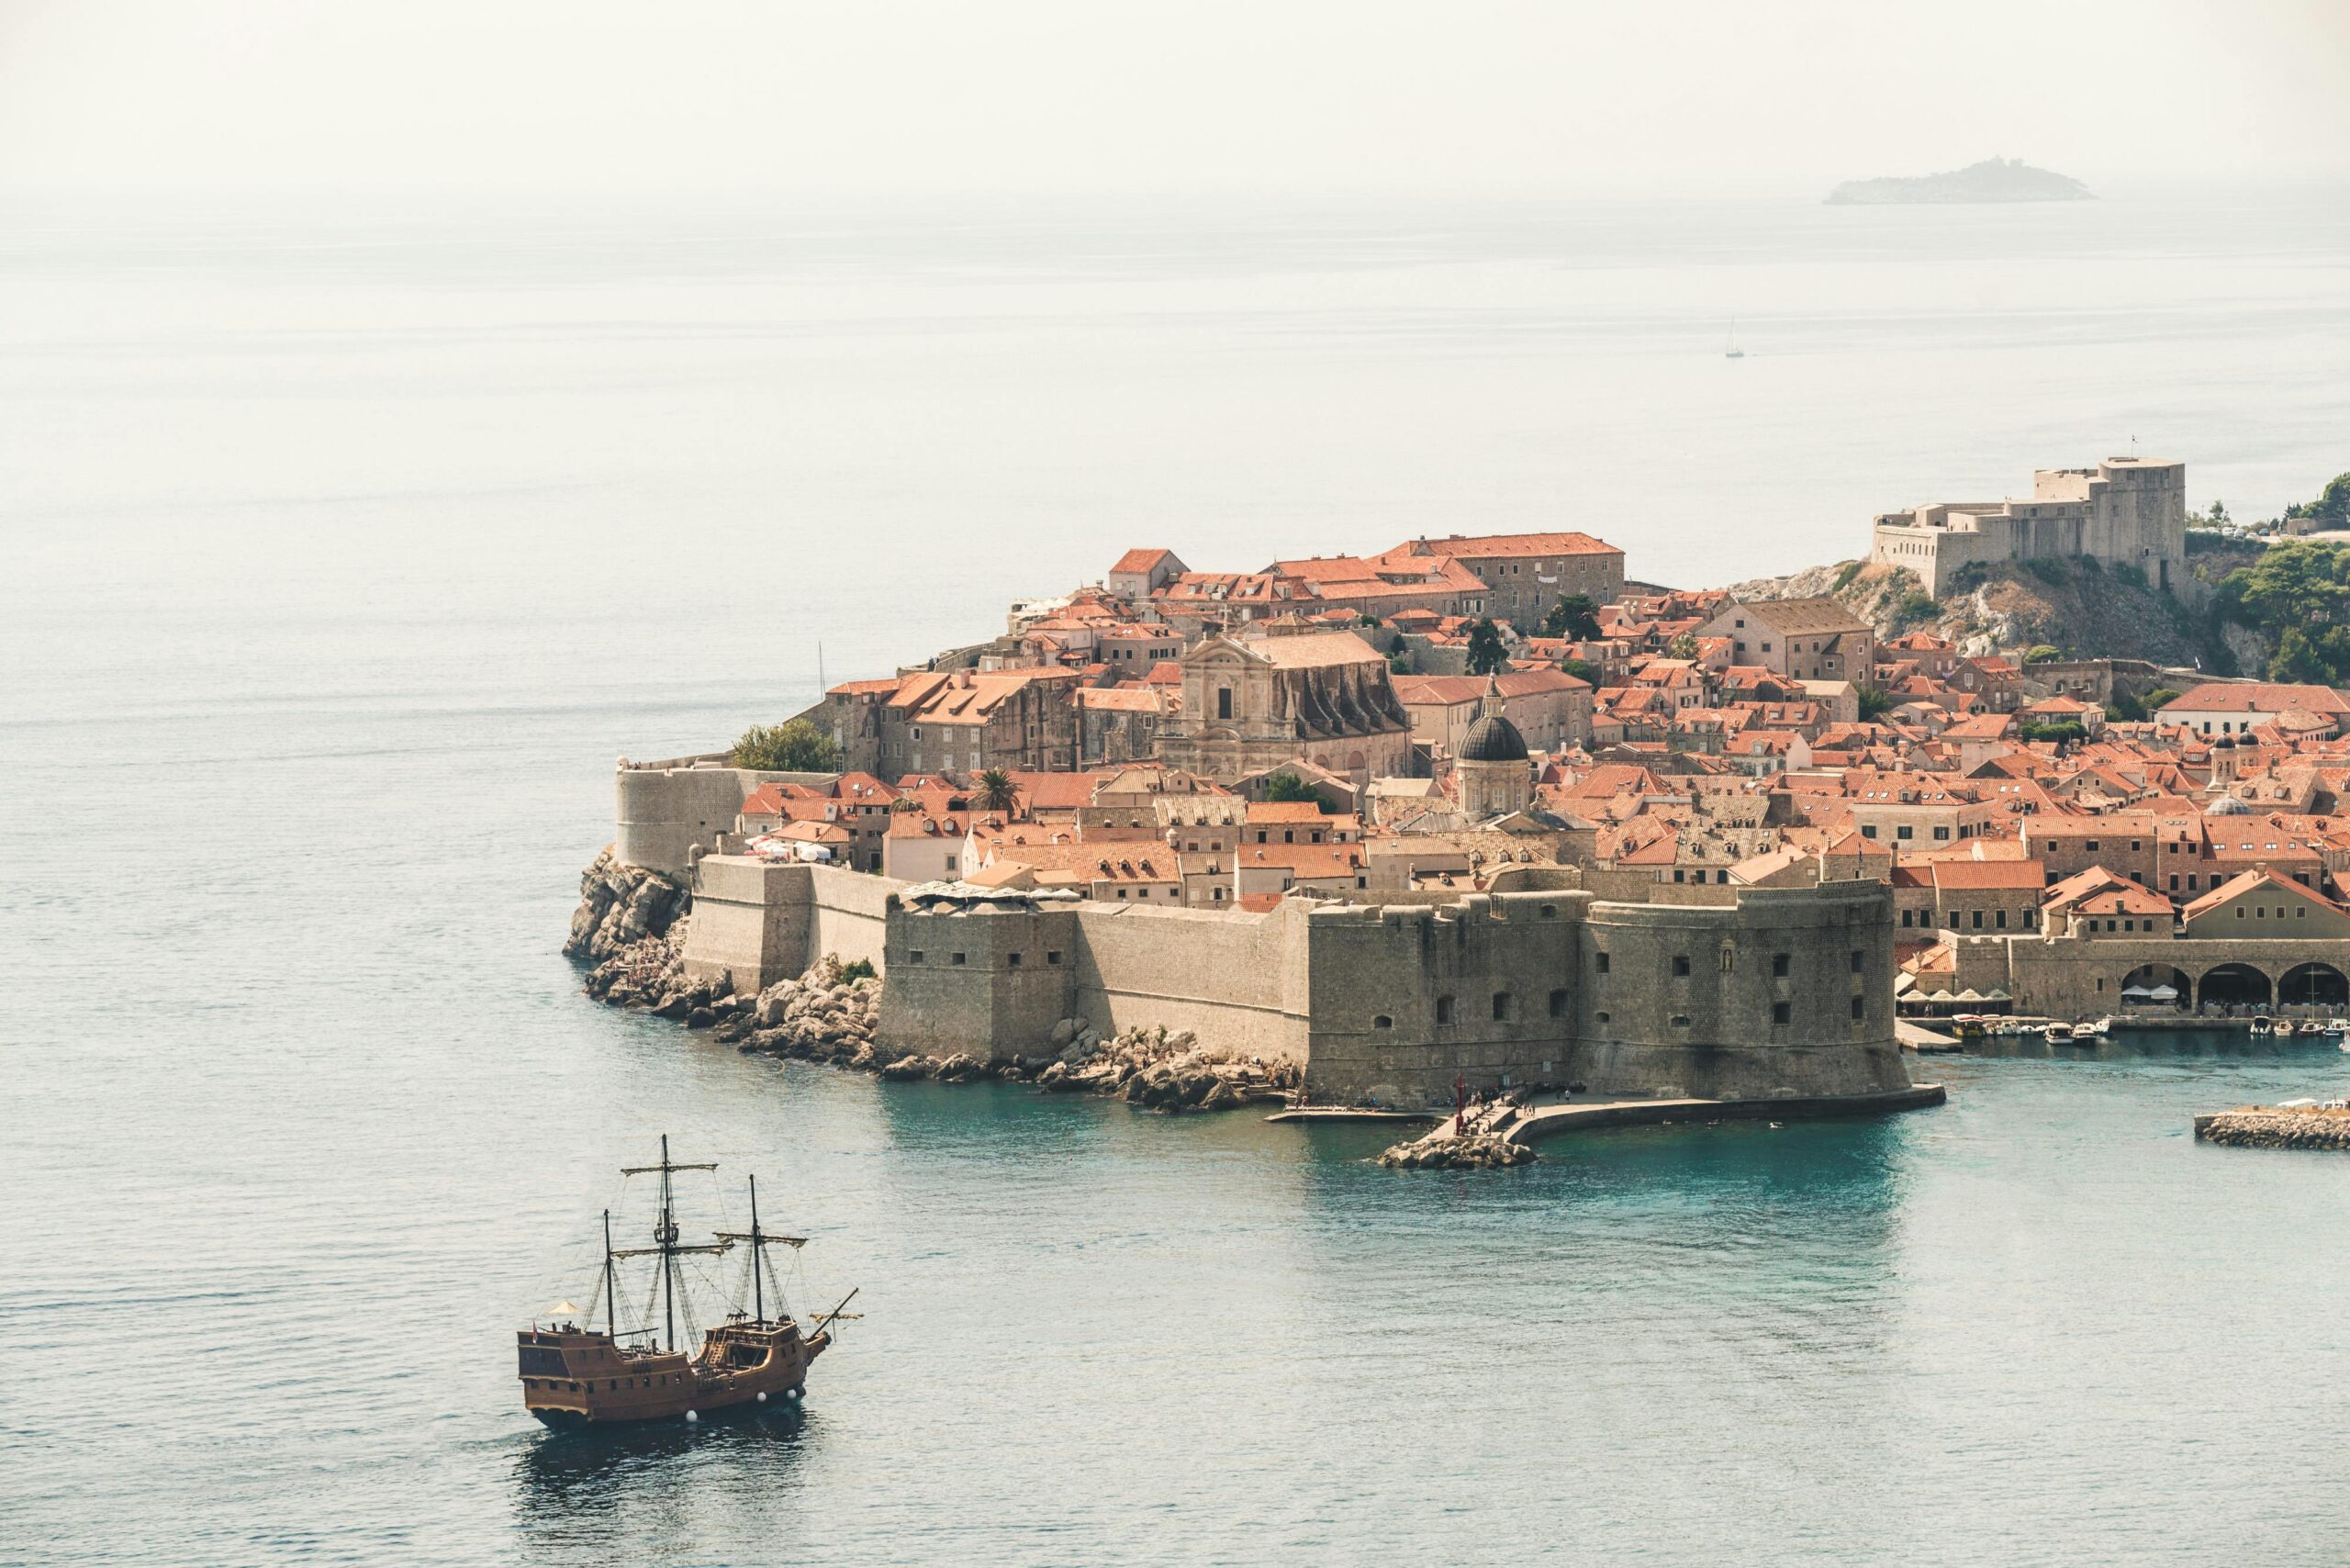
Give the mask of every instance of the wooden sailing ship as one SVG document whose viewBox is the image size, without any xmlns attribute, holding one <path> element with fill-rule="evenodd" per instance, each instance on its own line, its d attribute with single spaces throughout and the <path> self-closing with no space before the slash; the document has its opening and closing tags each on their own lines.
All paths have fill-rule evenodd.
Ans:
<svg viewBox="0 0 2350 1568">
<path fill-rule="evenodd" d="M 659 1208 L 650 1247 L 613 1248 L 610 1210 L 603 1214 L 604 1255 L 596 1293 L 582 1321 L 566 1318 L 518 1331 L 519 1371 L 526 1409 L 549 1427 L 676 1418 L 802 1394 L 810 1365 L 832 1342 L 856 1291 L 804 1327 L 788 1313 L 767 1255 L 771 1247 L 800 1248 L 806 1238 L 765 1232 L 758 1220 L 755 1176 L 750 1179 L 750 1229 L 715 1232 L 707 1244 L 685 1244 L 676 1215 L 675 1172 L 716 1170 L 715 1163 L 673 1163 L 665 1134 L 659 1165 L 624 1169 L 623 1175 L 659 1174 Z M 678 1343 L 681 1311 L 692 1338 L 691 1305 L 679 1260 L 687 1256 L 724 1254 L 747 1248 L 750 1306 L 733 1299 L 722 1322 L 703 1331 L 699 1348 L 689 1351 Z M 643 1325 L 623 1328 L 618 1312 L 621 1262 L 655 1259 L 651 1291 L 662 1304 L 657 1336 L 648 1299 Z M 607 1322 L 601 1332 L 589 1327 L 600 1301 Z M 768 1316 L 769 1287 L 774 1287 L 776 1316 Z"/>
</svg>

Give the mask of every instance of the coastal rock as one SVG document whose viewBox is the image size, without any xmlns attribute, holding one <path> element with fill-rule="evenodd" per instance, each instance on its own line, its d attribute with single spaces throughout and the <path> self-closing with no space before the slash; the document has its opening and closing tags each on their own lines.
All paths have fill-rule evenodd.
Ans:
<svg viewBox="0 0 2350 1568">
<path fill-rule="evenodd" d="M 643 1006 L 656 1016 L 681 1021 L 744 1051 L 867 1070 L 895 1081 L 928 1078 L 957 1083 L 990 1078 L 1034 1082 L 1046 1092 L 1091 1092 L 1162 1113 L 1230 1110 L 1261 1099 L 1277 1099 L 1301 1081 L 1296 1066 L 1203 1048 L 1193 1033 L 1156 1025 L 1131 1027 L 1109 1036 L 1081 1017 L 1060 1018 L 1046 1033 L 1046 1054 L 1000 1062 L 974 1052 L 955 1052 L 941 1059 L 876 1046 L 883 983 L 870 975 L 851 976 L 837 957 L 828 955 L 800 976 L 778 981 L 754 993 L 737 991 L 730 979 L 687 982 L 681 951 L 690 917 L 680 890 L 635 868 L 614 866 L 606 854 L 583 879 L 583 905 L 575 914 L 575 931 L 593 931 L 596 943 L 627 924 L 629 910 L 638 911 L 647 933 L 604 951 L 583 982 L 588 993 L 610 1005 Z"/>
<path fill-rule="evenodd" d="M 2194 1136 L 2198 1140 L 2223 1146 L 2286 1149 L 2350 1151 L 2350 1113 L 2333 1110 L 2285 1107 L 2246 1107 L 2194 1119 Z"/>
<path fill-rule="evenodd" d="M 609 846 L 582 874 L 580 901 L 574 913 L 563 951 L 567 955 L 601 964 L 643 938 L 666 936 L 690 907 L 690 894 L 661 874 L 614 861 Z"/>
<path fill-rule="evenodd" d="M 1534 1161 L 1538 1157 L 1533 1148 L 1492 1135 L 1472 1134 L 1466 1137 L 1430 1137 L 1399 1144 L 1382 1152 L 1376 1162 L 1384 1168 L 1406 1170 L 1481 1170 L 1504 1169 Z"/>
</svg>

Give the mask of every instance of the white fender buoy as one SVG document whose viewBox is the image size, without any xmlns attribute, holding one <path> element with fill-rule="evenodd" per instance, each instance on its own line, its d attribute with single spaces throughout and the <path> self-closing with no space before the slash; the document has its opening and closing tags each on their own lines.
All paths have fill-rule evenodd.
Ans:
<svg viewBox="0 0 2350 1568">
<path fill-rule="evenodd" d="M 765 1391 L 761 1391 L 756 1394 L 756 1402 L 762 1404 L 767 1401 L 767 1394 Z"/>
<path fill-rule="evenodd" d="M 685 1419 L 689 1423 L 699 1422 L 698 1411 L 689 1409 L 685 1412 Z"/>
</svg>

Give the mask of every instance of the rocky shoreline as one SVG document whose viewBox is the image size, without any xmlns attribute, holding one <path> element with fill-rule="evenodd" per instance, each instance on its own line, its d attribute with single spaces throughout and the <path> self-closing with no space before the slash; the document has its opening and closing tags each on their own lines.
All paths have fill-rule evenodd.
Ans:
<svg viewBox="0 0 2350 1568">
<path fill-rule="evenodd" d="M 590 963 L 583 989 L 596 1001 L 678 1021 L 741 1050 L 871 1072 L 886 1080 L 957 1082 L 989 1080 L 1033 1083 L 1041 1091 L 1114 1097 L 1144 1109 L 1170 1113 L 1223 1111 L 1261 1102 L 1284 1103 L 1301 1082 L 1294 1066 L 1203 1048 L 1190 1032 L 1137 1026 L 1106 1037 L 1082 1018 L 1061 1019 L 1035 1050 L 1002 1060 L 962 1051 L 941 1057 L 889 1051 L 875 1045 L 884 983 L 865 965 L 845 965 L 829 955 L 797 979 L 782 980 L 751 996 L 714 981 L 688 981 L 681 955 L 690 918 L 690 894 L 660 875 L 615 862 L 608 847 L 586 871 L 565 955 Z"/>
<path fill-rule="evenodd" d="M 2319 1111 L 2262 1107 L 2246 1107 L 2193 1118 L 2196 1140 L 2230 1147 L 2350 1151 L 2350 1115 Z"/>
<path fill-rule="evenodd" d="M 1433 1137 L 1399 1143 L 1382 1153 L 1376 1161 L 1384 1168 L 1407 1170 L 1484 1170 L 1504 1169 L 1532 1162 L 1539 1158 L 1535 1149 L 1495 1135 L 1474 1133 L 1466 1136 Z"/>
</svg>

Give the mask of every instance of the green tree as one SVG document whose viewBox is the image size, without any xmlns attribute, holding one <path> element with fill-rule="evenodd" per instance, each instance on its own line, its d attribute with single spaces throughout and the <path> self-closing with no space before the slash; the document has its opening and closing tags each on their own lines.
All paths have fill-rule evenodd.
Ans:
<svg viewBox="0 0 2350 1568">
<path fill-rule="evenodd" d="M 778 726 L 754 726 L 746 730 L 731 749 L 730 763 L 735 767 L 773 771 L 827 772 L 838 770 L 841 763 L 840 748 L 810 721 L 801 717 Z"/>
<path fill-rule="evenodd" d="M 1698 655 L 1697 640 L 1693 633 L 1684 632 L 1672 639 L 1668 645 L 1667 655 L 1672 658 L 1682 660 L 1694 660 Z"/>
<path fill-rule="evenodd" d="M 2063 660 L 2065 655 L 2062 649 L 2053 645 L 2042 644 L 2031 646 L 2023 655 L 2024 663 L 2030 665 Z"/>
<path fill-rule="evenodd" d="M 1505 643 L 1495 623 L 1489 617 L 1482 619 L 1472 628 L 1467 640 L 1467 668 L 1472 675 L 1488 675 L 1495 673 L 1506 666 L 1508 657 Z"/>
<path fill-rule="evenodd" d="M 1602 672 L 1598 666 L 1585 660 L 1570 658 L 1561 662 L 1561 667 L 1563 672 L 1595 688 L 1601 684 Z"/>
<path fill-rule="evenodd" d="M 2277 648 L 2267 671 L 2272 678 L 2334 685 L 2350 677 L 2350 545 L 2290 540 L 2268 547 L 2255 565 L 2230 572 L 2221 584 L 2219 610 L 2232 619 L 2256 627 L 2276 639 Z M 2327 487 L 2331 497 L 2341 480 Z"/>
<path fill-rule="evenodd" d="M 990 767 L 983 770 L 977 777 L 974 797 L 979 810 L 1010 813 L 1016 810 L 1020 797 L 1020 787 L 1008 772 L 1001 768 Z"/>
<path fill-rule="evenodd" d="M 2307 508 L 2307 514 L 2315 517 L 2328 529 L 2350 528 L 2350 472 L 2344 472 L 2329 482 L 2316 501 Z"/>
<path fill-rule="evenodd" d="M 1264 786 L 1264 800 L 1273 802 L 1294 802 L 1312 801 L 1326 815 L 1332 809 L 1316 790 L 1293 773 L 1283 772 L 1270 777 Z"/>
<path fill-rule="evenodd" d="M 1860 686 L 1857 689 L 1859 717 L 1865 722 L 1874 722 L 1890 711 L 1896 704 L 1892 694 L 1881 689 L 1869 686 Z"/>
<path fill-rule="evenodd" d="M 2021 738 L 2028 742 L 2051 742 L 2059 743 L 2084 739 L 2087 732 L 2083 725 L 2070 722 L 2053 724 L 2021 726 L 2020 732 Z"/>
<path fill-rule="evenodd" d="M 1546 616 L 1541 628 L 1541 635 L 1550 638 L 1563 638 L 1578 641 L 1595 639 L 1601 634 L 1595 603 L 1587 595 L 1576 593 L 1561 597 Z"/>
</svg>

